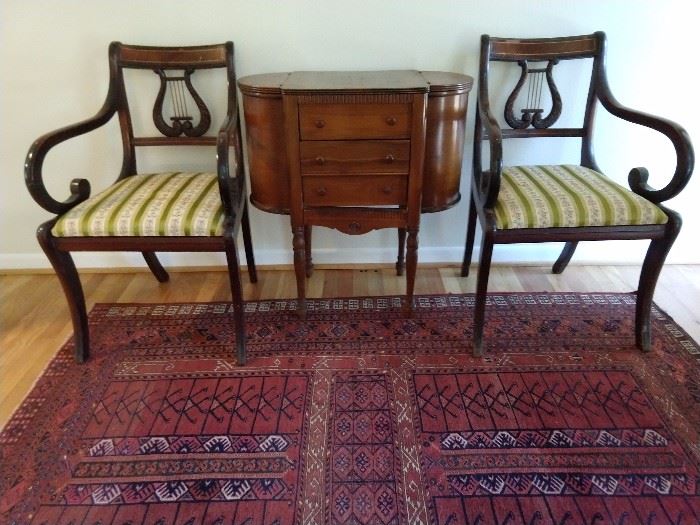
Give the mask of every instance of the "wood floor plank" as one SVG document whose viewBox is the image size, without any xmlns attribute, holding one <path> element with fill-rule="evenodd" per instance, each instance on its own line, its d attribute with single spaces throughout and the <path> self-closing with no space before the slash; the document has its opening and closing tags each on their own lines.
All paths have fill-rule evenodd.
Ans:
<svg viewBox="0 0 700 525">
<path fill-rule="evenodd" d="M 50 360 L 72 333 L 69 311 L 59 282 L 53 274 L 0 274 L 0 426 L 4 425 Z M 169 283 L 159 283 L 149 272 L 113 273 L 83 273 L 81 277 L 88 310 L 96 303 L 123 302 L 188 302 L 229 301 L 231 295 L 227 271 L 218 270 L 172 271 Z M 629 292 L 636 289 L 639 276 L 639 266 L 570 266 L 562 275 L 552 275 L 550 267 L 541 267 L 496 265 L 490 271 L 489 291 L 512 292 L 572 291 L 581 292 Z M 405 277 L 398 277 L 392 267 L 373 268 L 369 269 L 316 269 L 306 283 L 307 297 L 330 297 L 364 295 L 400 295 L 405 293 Z M 655 295 L 655 302 L 678 322 L 695 340 L 700 340 L 700 265 L 670 266 L 663 268 Z M 473 293 L 476 285 L 477 267 L 472 265 L 469 278 L 461 278 L 456 264 L 442 267 L 420 267 L 416 277 L 416 294 L 447 293 Z M 259 270 L 259 283 L 251 284 L 246 272 L 241 272 L 245 300 L 257 300 L 296 297 L 296 283 L 293 269 Z"/>
<path fill-rule="evenodd" d="M 464 284 L 471 278 L 461 278 L 459 275 L 459 270 L 455 268 L 439 268 L 440 277 L 446 294 L 455 294 L 464 293 Z"/>
</svg>

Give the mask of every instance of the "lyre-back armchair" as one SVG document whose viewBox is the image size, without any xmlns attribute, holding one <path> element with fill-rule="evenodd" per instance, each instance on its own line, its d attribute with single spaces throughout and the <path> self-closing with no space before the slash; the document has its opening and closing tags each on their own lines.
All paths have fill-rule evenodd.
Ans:
<svg viewBox="0 0 700 525">
<path fill-rule="evenodd" d="M 565 245 L 553 268 L 554 273 L 561 273 L 569 262 L 579 242 L 594 240 L 651 239 L 641 271 L 637 296 L 635 324 L 635 344 L 645 352 L 651 349 L 650 314 L 655 285 L 666 256 L 681 228 L 681 217 L 661 203 L 676 196 L 686 185 L 693 171 L 694 153 L 687 133 L 676 123 L 623 107 L 611 93 L 606 76 L 605 56 L 606 40 L 603 31 L 588 35 L 561 38 L 515 39 L 482 36 L 481 44 L 474 143 L 472 188 L 462 275 L 467 277 L 472 256 L 477 216 L 481 226 L 482 234 L 474 317 L 473 350 L 475 355 L 482 355 L 487 284 L 494 244 L 563 241 Z M 672 142 L 676 155 L 676 169 L 666 186 L 658 190 L 648 185 L 648 172 L 644 167 L 633 168 L 628 175 L 629 190 L 601 173 L 592 150 L 594 117 L 598 103 L 615 117 L 658 131 Z M 503 166 L 504 139 L 532 139 L 545 137 L 573 137 L 581 140 L 580 158 L 577 163 L 563 165 Z M 582 125 L 574 128 L 555 126 L 562 110 L 563 101 L 555 82 L 556 67 L 559 62 L 592 58 L 591 76 Z M 489 70 L 492 62 L 505 62 L 520 68 L 520 77 L 501 110 L 506 126 L 499 124 L 490 90 L 501 86 L 489 85 Z M 488 165 L 482 164 L 482 147 L 488 147 Z"/>
<path fill-rule="evenodd" d="M 154 253 L 161 251 L 222 251 L 226 254 L 231 286 L 238 364 L 246 361 L 244 315 L 236 238 L 241 225 L 249 276 L 252 282 L 257 281 L 249 225 L 234 64 L 234 48 L 231 42 L 215 45 L 187 47 L 153 47 L 126 45 L 114 41 L 109 47 L 109 88 L 103 107 L 91 118 L 44 135 L 32 144 L 25 162 L 25 182 L 32 196 L 42 207 L 56 216 L 39 227 L 37 234 L 39 242 L 60 279 L 69 304 L 74 330 L 75 358 L 80 363 L 89 357 L 90 341 L 84 295 L 70 251 L 141 251 L 151 271 L 160 282 L 168 281 L 168 275 Z M 105 190 L 93 196 L 87 179 L 73 179 L 70 185 L 70 195 L 64 202 L 51 197 L 45 185 L 42 169 L 47 153 L 58 144 L 101 127 L 117 115 L 119 122 L 123 151 L 121 170 L 115 182 Z M 136 147 L 183 146 L 209 146 L 212 150 L 211 166 L 203 172 L 171 171 L 145 174 L 137 172 Z M 160 78 L 160 88 L 155 97 L 152 114 L 154 124 L 161 136 L 135 137 L 125 83 L 124 69 L 150 70 Z M 216 135 L 207 135 L 212 118 L 207 105 L 194 87 L 193 78 L 199 70 L 223 67 L 226 73 L 227 113 Z"/>
</svg>

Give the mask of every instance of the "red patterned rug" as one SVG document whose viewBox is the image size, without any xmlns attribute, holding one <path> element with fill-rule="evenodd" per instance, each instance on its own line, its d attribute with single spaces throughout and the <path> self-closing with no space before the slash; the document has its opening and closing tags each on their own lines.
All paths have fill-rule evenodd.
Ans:
<svg viewBox="0 0 700 525">
<path fill-rule="evenodd" d="M 61 350 L 0 436 L 0 522 L 10 524 L 123 525 L 448 524 L 700 524 L 700 348 L 662 311 L 654 310 L 652 353 L 643 355 L 633 345 L 634 296 L 625 294 L 571 294 L 492 294 L 487 311 L 488 356 L 477 360 L 470 355 L 472 295 L 420 296 L 413 317 L 403 315 L 397 298 L 310 300 L 307 322 L 297 320 L 293 299 L 247 303 L 250 365 L 237 368 L 231 355 L 233 324 L 228 304 L 100 305 L 90 314 L 94 356 L 84 366 L 73 363 L 70 345 Z"/>
</svg>

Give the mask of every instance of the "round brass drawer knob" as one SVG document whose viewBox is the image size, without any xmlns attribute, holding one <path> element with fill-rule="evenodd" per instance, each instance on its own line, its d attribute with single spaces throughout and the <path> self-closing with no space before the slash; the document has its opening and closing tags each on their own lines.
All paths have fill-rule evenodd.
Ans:
<svg viewBox="0 0 700 525">
<path fill-rule="evenodd" d="M 323 128 L 325 125 L 326 124 L 324 120 L 319 119 L 315 121 L 315 126 L 318 128 Z"/>
<path fill-rule="evenodd" d="M 385 161 L 388 163 L 393 163 L 395 159 L 394 155 L 390 154 L 389 154 L 385 156 Z"/>
<path fill-rule="evenodd" d="M 322 165 L 325 164 L 326 161 L 324 157 L 320 156 L 317 156 L 315 160 L 318 165 Z"/>
<path fill-rule="evenodd" d="M 386 118 L 386 123 L 390 126 L 392 126 L 396 124 L 398 119 L 392 116 L 390 116 Z"/>
<path fill-rule="evenodd" d="M 321 187 L 317 189 L 317 195 L 321 196 L 322 197 L 326 195 L 327 195 L 327 190 L 325 187 Z"/>
</svg>

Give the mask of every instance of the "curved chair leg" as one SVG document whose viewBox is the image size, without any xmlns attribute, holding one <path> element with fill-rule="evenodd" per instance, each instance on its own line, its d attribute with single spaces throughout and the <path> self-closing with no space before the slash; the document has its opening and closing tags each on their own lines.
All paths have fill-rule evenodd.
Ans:
<svg viewBox="0 0 700 525">
<path fill-rule="evenodd" d="M 485 234 L 482 241 L 479 266 L 477 278 L 477 285 L 475 301 L 473 336 L 473 355 L 476 357 L 483 355 L 483 333 L 485 318 L 485 307 L 488 283 L 493 247 L 493 243 L 489 235 Z"/>
<path fill-rule="evenodd" d="M 552 268 L 552 273 L 557 274 L 561 274 L 567 266 L 571 259 L 575 251 L 579 241 L 570 241 L 566 242 L 564 247 L 556 262 L 554 264 Z"/>
<path fill-rule="evenodd" d="M 663 238 L 652 240 L 647 251 L 640 274 L 636 305 L 635 324 L 635 342 L 637 347 L 646 352 L 651 351 L 651 330 L 650 319 L 651 309 L 655 287 L 665 259 L 680 230 L 681 224 L 681 219 L 679 215 L 669 210 L 665 210 L 669 218 L 666 234 Z"/>
<path fill-rule="evenodd" d="M 402 276 L 404 272 L 405 268 L 405 254 L 406 232 L 406 228 L 398 228 L 398 250 L 397 261 L 395 267 L 397 276 Z"/>
<path fill-rule="evenodd" d="M 41 224 L 37 232 L 37 237 L 40 245 L 53 267 L 60 281 L 69 306 L 74 332 L 74 349 L 76 362 L 83 363 L 89 358 L 89 336 L 88 321 L 83 291 L 77 270 L 69 253 L 58 250 L 55 245 L 51 233 L 51 223 Z"/>
<path fill-rule="evenodd" d="M 311 277 L 313 273 L 312 250 L 311 251 L 312 233 L 312 225 L 304 225 L 305 251 L 305 274 L 307 278 Z"/>
<path fill-rule="evenodd" d="M 236 342 L 237 360 L 237 364 L 242 366 L 246 364 L 246 345 L 245 326 L 243 296 L 243 289 L 240 276 L 240 268 L 238 255 L 235 238 L 233 233 L 234 229 L 232 227 L 224 233 L 225 250 L 228 268 L 234 313 L 234 322 Z"/>
<path fill-rule="evenodd" d="M 250 282 L 255 283 L 257 282 L 257 272 L 255 264 L 252 240 L 249 218 L 247 201 L 245 202 L 243 208 L 241 223 L 247 267 Z"/>
<path fill-rule="evenodd" d="M 149 268 L 158 281 L 162 283 L 169 281 L 169 276 L 167 272 L 161 264 L 154 252 L 141 252 Z"/>
<path fill-rule="evenodd" d="M 476 220 L 477 216 L 476 209 L 473 199 L 470 197 L 467 230 L 464 255 L 461 270 L 461 276 L 466 278 L 469 274 L 469 269 L 472 257 L 475 236 Z"/>
</svg>

